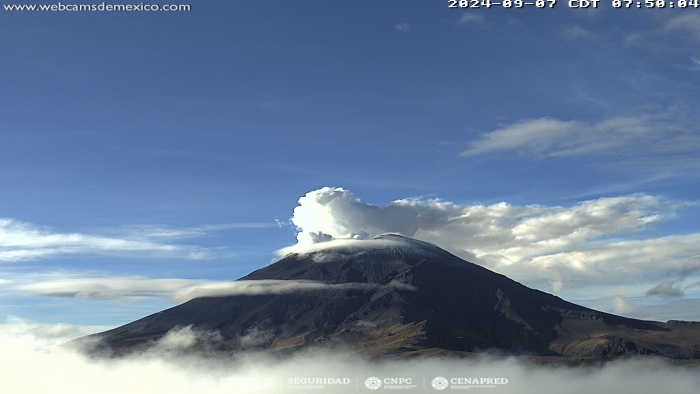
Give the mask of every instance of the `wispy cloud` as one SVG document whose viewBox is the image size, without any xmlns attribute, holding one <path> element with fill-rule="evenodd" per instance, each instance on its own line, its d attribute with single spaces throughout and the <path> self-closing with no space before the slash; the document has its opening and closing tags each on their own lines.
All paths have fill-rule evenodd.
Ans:
<svg viewBox="0 0 700 394">
<path fill-rule="evenodd" d="M 472 25 L 477 24 L 481 24 L 485 23 L 486 19 L 483 15 L 470 13 L 465 13 L 467 14 L 462 15 L 458 21 L 457 20 L 457 25 L 465 25 L 470 24 Z"/>
<path fill-rule="evenodd" d="M 578 25 L 573 25 L 565 28 L 564 30 L 564 34 L 567 38 L 572 40 L 577 39 L 588 38 L 592 36 L 592 33 L 588 30 Z"/>
<path fill-rule="evenodd" d="M 273 223 L 235 223 L 182 228 L 175 228 L 158 225 L 139 225 L 104 232 L 108 234 L 67 233 L 55 231 L 12 219 L 0 219 L 0 262 L 14 262 L 40 259 L 58 255 L 113 254 L 123 254 L 191 259 L 205 259 L 220 253 L 216 249 L 175 243 L 176 239 L 199 237 L 218 231 L 270 227 L 277 226 Z"/>
<path fill-rule="evenodd" d="M 694 37 L 700 41 L 700 15 L 693 13 L 685 13 L 685 14 L 674 17 L 668 20 L 664 26 L 666 30 L 673 31 L 679 31 L 691 34 Z"/>
<path fill-rule="evenodd" d="M 231 230 L 244 229 L 259 229 L 275 227 L 280 227 L 280 223 L 278 221 L 265 223 L 230 223 L 211 225 L 205 225 L 190 227 L 181 227 L 181 228 L 162 225 L 144 224 L 124 226 L 119 229 L 111 230 L 115 233 L 129 237 L 133 237 L 167 239 L 173 239 L 203 237 L 212 233 Z"/>
<path fill-rule="evenodd" d="M 695 57 L 691 56 L 688 60 L 688 62 L 683 64 L 679 64 L 679 65 L 675 67 L 680 70 L 684 70 L 698 72 L 700 71 L 700 60 L 699 60 Z"/>
<path fill-rule="evenodd" d="M 75 276 L 66 278 L 57 277 L 16 286 L 15 290 L 37 295 L 86 299 L 139 300 L 154 298 L 166 298 L 174 302 L 181 302 L 200 297 L 218 297 L 240 295 L 284 294 L 305 291 L 367 290 L 383 287 L 391 288 L 414 289 L 411 285 L 395 282 L 384 285 L 363 283 L 343 283 L 337 284 L 305 280 L 255 280 L 219 281 L 184 279 L 156 279 L 139 276 L 119 277 L 86 277 Z"/>
<path fill-rule="evenodd" d="M 468 149 L 463 152 L 463 156 L 474 156 L 498 152 L 515 152 L 523 155 L 553 157 L 564 157 L 590 155 L 606 155 L 620 157 L 643 157 L 651 155 L 670 155 L 685 156 L 691 159 L 697 158 L 695 153 L 700 147 L 700 136 L 695 128 L 671 121 L 642 116 L 620 116 L 594 122 L 545 118 L 523 120 L 486 133 L 471 143 Z"/>
<path fill-rule="evenodd" d="M 395 30 L 402 32 L 407 32 L 411 30 L 411 26 L 407 23 L 401 23 L 394 26 Z"/>
<path fill-rule="evenodd" d="M 695 13 L 671 13 L 667 15 L 657 14 L 638 27 L 630 29 L 619 36 L 622 41 L 618 42 L 624 47 L 642 50 L 649 54 L 658 55 L 663 54 L 668 61 L 680 54 L 692 55 L 697 53 L 697 45 L 700 41 L 700 18 Z M 615 37 L 609 42 L 616 42 Z"/>
</svg>

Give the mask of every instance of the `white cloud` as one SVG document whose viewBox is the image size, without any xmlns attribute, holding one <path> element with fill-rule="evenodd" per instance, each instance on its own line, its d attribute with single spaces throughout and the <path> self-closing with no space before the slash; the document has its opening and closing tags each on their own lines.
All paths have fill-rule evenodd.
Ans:
<svg viewBox="0 0 700 394">
<path fill-rule="evenodd" d="M 225 341 L 218 331 L 204 331 L 193 328 L 193 324 L 184 327 L 176 326 L 168 331 L 165 335 L 156 341 L 154 350 L 165 352 L 178 352 L 192 350 L 196 348 L 198 350 L 210 349 L 214 346 L 220 345 Z"/>
<path fill-rule="evenodd" d="M 116 235 L 109 236 L 100 234 L 66 233 L 57 232 L 27 223 L 5 218 L 0 220 L 0 262 L 11 262 L 33 260 L 59 255 L 96 254 L 135 254 L 141 256 L 151 256 L 181 258 L 196 260 L 209 258 L 220 253 L 217 249 L 172 243 L 176 239 L 202 236 L 212 232 L 242 228 L 257 228 L 275 226 L 271 223 L 248 223 L 211 225 L 178 229 L 164 226 L 134 226 L 113 231 Z"/>
<path fill-rule="evenodd" d="M 61 297 L 92 299 L 139 300 L 154 298 L 167 298 L 174 302 L 181 302 L 200 297 L 219 297 L 237 295 L 283 294 L 302 291 L 364 289 L 384 287 L 395 287 L 411 289 L 410 285 L 393 282 L 385 285 L 358 283 L 348 283 L 334 284 L 322 282 L 303 280 L 256 280 L 218 281 L 183 279 L 156 279 L 137 276 L 128 277 L 81 277 L 59 278 L 35 281 L 14 287 L 16 290 L 38 295 Z"/>
<path fill-rule="evenodd" d="M 458 25 L 473 24 L 482 24 L 485 22 L 485 18 L 483 15 L 479 15 L 471 13 L 467 13 L 463 15 L 462 15 L 458 21 L 457 22 Z"/>
<path fill-rule="evenodd" d="M 578 39 L 591 37 L 592 33 L 586 29 L 578 25 L 573 25 L 564 29 L 564 34 L 567 38 L 572 39 Z"/>
<path fill-rule="evenodd" d="M 411 30 L 411 26 L 407 23 L 401 23 L 394 26 L 395 30 L 402 32 L 406 32 Z"/>
<path fill-rule="evenodd" d="M 652 281 L 656 278 L 668 276 L 670 272 L 680 270 L 685 266 L 689 260 L 695 258 L 700 252 L 700 233 L 671 236 L 637 240 L 599 242 L 594 246 L 582 247 L 578 250 L 533 257 L 527 265 L 531 267 L 549 273 L 549 277 L 562 281 L 587 279 L 591 281 L 612 285 L 616 283 L 632 283 L 642 281 Z"/>
<path fill-rule="evenodd" d="M 568 393 L 605 392 L 614 387 L 617 394 L 631 394 L 656 392 L 693 393 L 700 384 L 700 375 L 694 370 L 649 358 L 611 362 L 603 365 L 575 368 L 535 366 L 524 360 L 484 356 L 466 359 L 448 358 L 426 358 L 406 360 L 369 360 L 346 351 L 314 351 L 281 358 L 252 352 L 234 356 L 210 354 L 196 355 L 185 352 L 199 338 L 188 328 L 178 328 L 168 335 L 172 338 L 146 352 L 110 359 L 88 357 L 74 348 L 49 346 L 55 342 L 38 332 L 12 330 L 0 325 L 0 349 L 4 350 L 0 363 L 3 377 L 0 381 L 0 393 L 46 393 L 51 392 L 79 394 L 103 393 L 107 394 L 142 393 L 146 392 L 175 394 L 194 393 L 292 393 L 309 392 L 344 393 L 363 390 L 365 380 L 370 377 L 411 379 L 421 389 L 425 380 L 428 391 L 434 377 L 457 378 L 506 378 L 507 383 L 487 390 L 499 393 L 532 394 L 546 392 Z M 328 384 L 322 389 L 312 384 L 305 389 L 294 382 L 307 383 L 299 379 L 332 379 L 339 384 Z"/>
<path fill-rule="evenodd" d="M 658 279 L 690 268 L 689 262 L 700 256 L 700 233 L 657 237 L 650 237 L 648 232 L 656 224 L 673 218 L 676 211 L 688 205 L 644 194 L 582 201 L 570 207 L 533 205 L 519 206 L 506 203 L 461 205 L 437 200 L 396 200 L 384 206 L 376 206 L 365 203 L 347 189 L 329 187 L 312 191 L 301 197 L 291 220 L 298 229 L 298 243 L 282 252 L 305 252 L 323 247 L 317 241 L 340 240 L 351 246 L 354 239 L 370 239 L 383 233 L 394 232 L 433 243 L 468 260 L 488 267 L 531 285 L 545 281 L 556 291 L 572 287 L 584 287 L 600 284 L 611 286 L 624 283 L 646 283 L 647 289 L 657 284 Z"/>
<path fill-rule="evenodd" d="M 642 158 L 651 155 L 674 155 L 691 159 L 695 158 L 695 153 L 700 147 L 700 137 L 693 126 L 689 127 L 677 122 L 642 116 L 618 116 L 595 122 L 586 122 L 574 120 L 568 121 L 548 118 L 530 119 L 521 121 L 484 134 L 470 144 L 469 148 L 463 152 L 463 156 L 474 156 L 496 152 L 516 152 L 520 154 L 536 156 L 562 157 L 588 155 L 610 155 L 621 159 Z"/>
</svg>

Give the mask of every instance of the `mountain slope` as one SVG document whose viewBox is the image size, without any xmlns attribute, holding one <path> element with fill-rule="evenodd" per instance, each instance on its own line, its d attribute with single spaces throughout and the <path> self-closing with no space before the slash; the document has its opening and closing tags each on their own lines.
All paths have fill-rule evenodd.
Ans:
<svg viewBox="0 0 700 394">
<path fill-rule="evenodd" d="M 496 349 L 510 353 L 548 356 L 603 357 L 637 354 L 654 354 L 678 358 L 700 358 L 700 325 L 641 321 L 595 311 L 520 284 L 504 276 L 463 260 L 431 244 L 388 233 L 371 240 L 321 244 L 315 250 L 302 254 L 290 254 L 273 264 L 252 273 L 239 280 L 273 280 L 321 282 L 337 286 L 279 294 L 247 295 L 198 298 L 115 329 L 96 335 L 104 346 L 115 352 L 126 352 L 154 344 L 173 328 L 190 326 L 197 331 L 215 331 L 220 335 L 205 345 L 226 351 L 256 348 L 274 352 L 290 352 L 314 346 L 349 346 L 373 355 L 416 354 L 431 349 L 458 352 L 471 352 Z"/>
</svg>

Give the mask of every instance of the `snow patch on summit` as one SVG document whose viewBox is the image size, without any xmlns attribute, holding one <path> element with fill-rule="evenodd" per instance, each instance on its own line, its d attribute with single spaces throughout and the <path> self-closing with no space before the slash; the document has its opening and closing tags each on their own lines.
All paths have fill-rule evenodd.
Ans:
<svg viewBox="0 0 700 394">
<path fill-rule="evenodd" d="M 372 239 L 335 239 L 307 244 L 298 244 L 281 249 L 277 252 L 280 257 L 285 256 L 291 253 L 296 253 L 301 255 L 322 252 L 347 255 L 352 254 L 358 254 L 370 250 L 374 252 L 384 252 L 401 257 L 402 254 L 407 253 L 432 258 L 449 253 L 432 244 L 417 240 L 394 233 L 386 233 L 378 236 Z"/>
</svg>

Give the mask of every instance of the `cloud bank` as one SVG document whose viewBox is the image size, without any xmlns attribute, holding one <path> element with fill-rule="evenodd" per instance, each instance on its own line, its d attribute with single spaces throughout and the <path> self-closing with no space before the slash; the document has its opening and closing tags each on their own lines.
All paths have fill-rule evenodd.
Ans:
<svg viewBox="0 0 700 394">
<path fill-rule="evenodd" d="M 656 196 L 640 194 L 583 201 L 571 206 L 515 205 L 504 202 L 488 205 L 478 204 L 464 205 L 438 200 L 404 199 L 393 201 L 384 206 L 367 204 L 347 189 L 328 187 L 312 191 L 300 198 L 291 220 L 298 230 L 297 245 L 283 249 L 281 253 L 319 249 L 324 241 L 369 239 L 387 232 L 398 233 L 435 244 L 459 256 L 530 284 L 546 281 L 554 291 L 570 288 L 584 288 L 592 286 L 608 286 L 608 296 L 614 296 L 613 287 L 625 284 L 645 287 L 635 295 L 643 295 L 663 278 L 669 280 L 687 272 L 692 275 L 700 252 L 700 233 L 653 237 L 654 226 L 673 219 L 677 211 L 690 205 Z M 650 294 L 660 294 L 660 290 Z"/>
<path fill-rule="evenodd" d="M 440 358 L 416 360 L 371 361 L 349 352 L 311 352 L 287 358 L 251 353 L 235 357 L 211 354 L 193 355 L 187 352 L 204 335 L 186 327 L 174 329 L 150 351 L 116 359 L 89 358 L 76 349 L 54 346 L 56 336 L 45 337 L 42 333 L 52 331 L 50 326 L 27 326 L 20 330 L 12 324 L 0 325 L 0 347 L 4 356 L 0 360 L 3 377 L 0 381 L 0 391 L 6 393 L 70 392 L 75 394 L 147 392 L 176 394 L 187 393 L 259 393 L 263 392 L 286 393 L 363 393 L 378 392 L 367 389 L 365 382 L 379 380 L 383 388 L 400 379 L 403 385 L 412 385 L 416 388 L 408 391 L 436 392 L 431 383 L 439 377 L 455 383 L 459 379 L 500 379 L 500 384 L 490 388 L 471 387 L 470 391 L 528 394 L 547 392 L 563 393 L 606 392 L 612 389 L 619 394 L 653 393 L 658 392 L 695 393 L 700 384 L 700 377 L 696 370 L 672 365 L 650 358 L 609 363 L 604 366 L 572 368 L 534 366 L 519 360 L 484 356 L 471 359 Z"/>
</svg>

